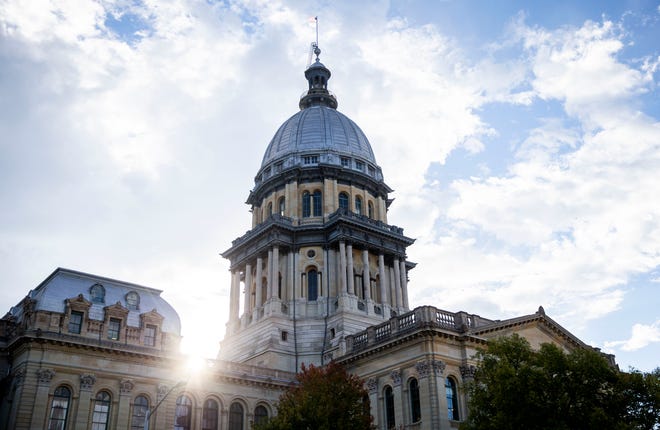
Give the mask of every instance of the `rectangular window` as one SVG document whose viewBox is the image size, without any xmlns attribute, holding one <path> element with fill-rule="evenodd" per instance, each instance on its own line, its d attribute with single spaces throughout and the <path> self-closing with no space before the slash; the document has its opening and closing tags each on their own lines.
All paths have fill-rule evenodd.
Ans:
<svg viewBox="0 0 660 430">
<path fill-rule="evenodd" d="M 355 167 L 357 170 L 364 171 L 365 166 L 364 162 L 356 160 L 355 163 Z"/>
<path fill-rule="evenodd" d="M 120 337 L 121 321 L 120 319 L 110 318 L 109 322 L 108 331 L 108 339 L 117 340 L 119 340 Z"/>
<path fill-rule="evenodd" d="M 304 166 L 305 165 L 307 165 L 318 164 L 319 160 L 319 156 L 317 155 L 310 155 L 306 156 L 303 156 L 302 158 Z"/>
<path fill-rule="evenodd" d="M 157 327 L 153 325 L 146 325 L 144 333 L 144 342 L 145 346 L 151 346 L 151 347 L 155 346 L 156 335 Z"/>
<path fill-rule="evenodd" d="M 70 315 L 68 327 L 69 334 L 70 333 L 80 334 L 82 325 L 83 317 L 84 313 L 76 311 L 72 311 Z"/>
<path fill-rule="evenodd" d="M 349 168 L 350 167 L 351 159 L 346 157 L 341 157 L 341 166 L 345 168 Z"/>
<path fill-rule="evenodd" d="M 374 167 L 369 165 L 368 168 L 368 174 L 371 176 L 375 176 L 375 169 Z"/>
</svg>

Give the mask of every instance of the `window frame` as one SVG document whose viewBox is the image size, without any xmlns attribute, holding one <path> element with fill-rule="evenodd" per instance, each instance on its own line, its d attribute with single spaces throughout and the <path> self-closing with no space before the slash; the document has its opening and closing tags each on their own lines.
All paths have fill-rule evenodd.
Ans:
<svg viewBox="0 0 660 430">
<path fill-rule="evenodd" d="M 458 393 L 456 380 L 453 377 L 449 376 L 445 378 L 445 388 L 447 403 L 447 411 L 449 420 L 458 421 L 460 420 L 459 405 L 458 398 Z"/>
<path fill-rule="evenodd" d="M 319 276 L 318 275 L 319 273 L 315 267 L 311 267 L 313 268 L 308 269 L 306 273 L 307 283 L 307 301 L 317 301 L 319 296 L 319 284 L 318 280 Z"/>
<path fill-rule="evenodd" d="M 84 312 L 80 311 L 76 311 L 72 310 L 69 316 L 68 326 L 67 328 L 69 333 L 77 334 L 81 334 L 82 330 L 82 327 L 84 319 Z M 74 317 L 81 319 L 77 323 L 74 321 Z M 77 331 L 75 328 L 77 326 Z M 72 327 L 74 328 L 73 331 Z"/>
<path fill-rule="evenodd" d="M 217 430 L 219 422 L 219 413 L 220 409 L 219 404 L 215 399 L 209 399 L 205 400 L 202 412 L 202 417 L 201 430 Z"/>
<path fill-rule="evenodd" d="M 389 385 L 384 388 L 384 393 L 385 419 L 386 429 L 388 430 L 396 428 L 396 416 L 394 402 L 394 395 L 393 388 Z"/>
<path fill-rule="evenodd" d="M 363 215 L 363 202 L 361 196 L 356 196 L 355 199 L 355 213 L 359 215 Z"/>
<path fill-rule="evenodd" d="M 261 404 L 260 404 L 255 407 L 254 414 L 254 424 L 256 425 L 260 424 L 265 423 L 269 420 L 269 413 L 268 408 Z M 259 409 L 263 411 L 263 413 L 258 413 Z"/>
<path fill-rule="evenodd" d="M 121 337 L 122 320 L 118 318 L 114 318 L 110 317 L 108 323 L 107 338 L 115 341 L 119 341 Z"/>
<path fill-rule="evenodd" d="M 132 405 L 131 417 L 130 430 L 139 430 L 144 428 L 144 423 L 146 418 L 146 414 L 149 409 L 149 399 L 144 395 L 139 395 L 134 398 Z M 140 398 L 145 402 L 137 402 Z"/>
<path fill-rule="evenodd" d="M 350 199 L 348 193 L 342 191 L 342 192 L 339 193 L 338 198 L 338 205 L 339 209 L 344 209 L 342 210 L 348 211 L 350 206 Z"/>
<path fill-rule="evenodd" d="M 67 428 L 68 420 L 68 413 L 71 405 L 72 391 L 68 386 L 60 385 L 54 390 L 49 411 L 49 415 L 47 428 L 50 430 L 63 430 Z"/>
<path fill-rule="evenodd" d="M 95 395 L 92 411 L 91 430 L 107 430 L 109 426 L 111 414 L 112 396 L 107 390 L 101 390 Z"/>
<path fill-rule="evenodd" d="M 175 406 L 174 421 L 174 430 L 190 430 L 192 427 L 192 419 L 193 403 L 191 398 L 184 393 L 177 398 Z M 179 420 L 177 419 L 182 417 L 186 417 L 186 422 L 183 423 L 183 425 L 179 425 Z M 185 411 L 185 414 L 181 413 Z"/>
<path fill-rule="evenodd" d="M 421 406 L 419 388 L 419 381 L 415 378 L 411 378 L 408 382 L 408 388 L 410 407 L 410 411 L 411 421 L 413 424 L 421 421 Z"/>
<path fill-rule="evenodd" d="M 231 403 L 229 410 L 228 426 L 228 430 L 244 430 L 245 413 L 245 409 L 240 402 L 234 401 L 236 402 Z M 234 420 L 239 420 L 238 422 Z"/>
<path fill-rule="evenodd" d="M 155 347 L 156 343 L 157 334 L 158 330 L 158 326 L 153 324 L 146 324 L 144 330 L 144 345 L 150 347 Z M 151 337 L 150 334 L 154 334 Z"/>
</svg>

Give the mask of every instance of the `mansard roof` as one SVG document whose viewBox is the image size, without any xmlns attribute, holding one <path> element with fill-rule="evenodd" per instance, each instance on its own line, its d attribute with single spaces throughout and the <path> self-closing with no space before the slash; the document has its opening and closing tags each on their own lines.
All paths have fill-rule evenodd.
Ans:
<svg viewBox="0 0 660 430">
<path fill-rule="evenodd" d="M 180 318 L 172 306 L 161 296 L 162 290 L 91 274 L 63 268 L 58 268 L 35 288 L 28 293 L 27 299 L 33 302 L 34 311 L 47 311 L 64 313 L 67 299 L 76 298 L 80 295 L 91 304 L 89 311 L 89 319 L 100 321 L 104 319 L 104 308 L 110 306 L 120 306 L 128 310 L 127 325 L 135 327 L 140 327 L 140 314 L 154 310 L 164 317 L 162 331 L 179 335 L 181 331 Z M 125 297 L 131 292 L 135 292 L 139 297 L 139 306 L 129 306 Z M 22 318 L 23 306 L 15 306 L 10 310 L 10 314 L 19 320 Z M 102 292 L 102 297 L 95 296 L 96 292 Z"/>
</svg>

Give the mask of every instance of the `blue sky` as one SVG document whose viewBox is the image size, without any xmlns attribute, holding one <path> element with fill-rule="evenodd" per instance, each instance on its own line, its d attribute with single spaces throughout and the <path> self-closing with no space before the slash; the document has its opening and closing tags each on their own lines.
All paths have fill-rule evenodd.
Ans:
<svg viewBox="0 0 660 430">
<path fill-rule="evenodd" d="M 58 265 L 160 288 L 181 314 L 186 348 L 213 355 L 223 334 L 228 310 L 229 273 L 220 253 L 249 228 L 250 216 L 245 201 L 267 145 L 279 125 L 297 110 L 298 97 L 306 86 L 303 75 L 314 30 L 308 18 L 319 15 L 321 58 L 333 73 L 329 86 L 339 99 L 339 109 L 358 123 L 369 137 L 388 184 L 395 190 L 388 220 L 416 239 L 408 257 L 419 264 L 409 276 L 412 306 L 424 304 L 501 319 L 535 312 L 539 305 L 554 319 L 588 343 L 616 355 L 619 365 L 649 370 L 660 365 L 660 203 L 660 104 L 658 94 L 660 59 L 660 1 L 573 2 L 461 1 L 170 1 L 0 1 L 0 197 L 5 210 L 0 213 L 0 308 L 9 309 Z"/>
</svg>

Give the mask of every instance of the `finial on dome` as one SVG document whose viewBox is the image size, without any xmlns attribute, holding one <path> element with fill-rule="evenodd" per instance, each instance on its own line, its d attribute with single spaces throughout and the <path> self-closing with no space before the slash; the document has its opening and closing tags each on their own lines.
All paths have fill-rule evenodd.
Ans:
<svg viewBox="0 0 660 430">
<path fill-rule="evenodd" d="M 301 98 L 299 104 L 300 110 L 313 106 L 321 105 L 336 109 L 338 104 L 335 96 L 330 93 L 327 88 L 327 83 L 332 73 L 320 61 L 319 56 L 321 51 L 318 45 L 318 17 L 314 17 L 316 28 L 316 40 L 311 44 L 307 69 L 305 71 L 305 76 L 309 84 L 308 90 Z M 316 61 L 311 64 L 312 53 L 316 55 Z"/>
</svg>

